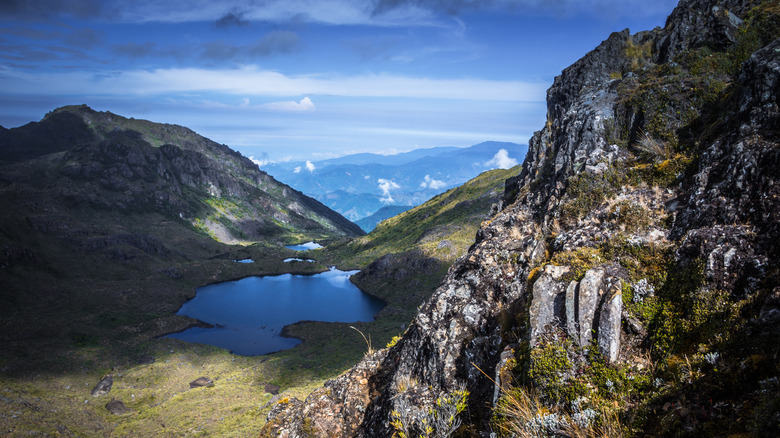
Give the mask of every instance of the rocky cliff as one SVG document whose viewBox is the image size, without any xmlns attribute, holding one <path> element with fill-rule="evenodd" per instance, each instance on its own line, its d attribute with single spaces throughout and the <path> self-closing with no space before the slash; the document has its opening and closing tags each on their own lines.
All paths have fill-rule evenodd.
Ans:
<svg viewBox="0 0 780 438">
<path fill-rule="evenodd" d="M 780 8 L 777 1 L 715 0 L 682 0 L 663 28 L 631 35 L 628 30 L 614 34 L 556 78 L 548 93 L 548 123 L 532 137 L 521 173 L 507 181 L 505 199 L 496 215 L 482 226 L 469 253 L 456 262 L 435 294 L 421 309 L 399 342 L 387 349 L 369 353 L 363 361 L 302 401 L 279 404 L 271 413 L 262 434 L 278 436 L 448 436 L 455 428 L 463 436 L 531 436 L 706 435 L 745 434 L 775 437 L 780 429 L 779 367 L 780 283 L 778 274 L 780 135 Z"/>
</svg>

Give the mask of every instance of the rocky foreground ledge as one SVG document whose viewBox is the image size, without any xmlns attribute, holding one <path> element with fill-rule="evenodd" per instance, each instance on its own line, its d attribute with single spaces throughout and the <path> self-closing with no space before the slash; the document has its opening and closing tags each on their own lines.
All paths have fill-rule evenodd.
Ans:
<svg viewBox="0 0 780 438">
<path fill-rule="evenodd" d="M 397 411 L 424 418 L 442 398 L 466 389 L 468 404 L 459 433 L 485 436 L 507 429 L 508 417 L 495 402 L 517 388 L 537 393 L 544 407 L 537 414 L 549 420 L 539 433 L 559 434 L 567 418 L 587 404 L 593 413 L 616 408 L 624 429 L 636 434 L 774 433 L 779 430 L 777 336 L 780 331 L 780 286 L 778 264 L 780 209 L 780 105 L 780 46 L 777 2 L 682 0 L 663 28 L 631 35 L 628 30 L 614 34 L 558 77 L 548 92 L 548 124 L 533 136 L 521 174 L 507 181 L 505 199 L 498 212 L 482 226 L 469 253 L 455 263 L 436 293 L 422 308 L 401 339 L 390 348 L 368 354 L 358 365 L 301 400 L 282 400 L 269 415 L 262 436 L 308 436 L 369 437 L 392 436 Z"/>
</svg>

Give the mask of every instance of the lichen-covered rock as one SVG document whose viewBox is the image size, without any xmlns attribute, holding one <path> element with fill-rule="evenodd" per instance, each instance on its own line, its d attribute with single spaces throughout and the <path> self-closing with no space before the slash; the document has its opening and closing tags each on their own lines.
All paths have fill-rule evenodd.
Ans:
<svg viewBox="0 0 780 438">
<path fill-rule="evenodd" d="M 102 378 L 91 391 L 92 396 L 96 397 L 101 396 L 107 394 L 111 390 L 113 383 L 113 376 L 109 375 Z"/>
<path fill-rule="evenodd" d="M 722 49 L 735 42 L 739 31 L 739 27 L 743 22 L 742 18 L 750 8 L 752 2 L 741 0 L 682 0 L 679 5 L 668 18 L 661 37 L 657 39 L 655 45 L 659 64 L 673 59 L 676 54 L 691 48 L 706 46 Z"/>
<path fill-rule="evenodd" d="M 269 414 L 266 426 L 262 430 L 261 436 L 288 437 L 319 436 L 348 437 L 357 435 L 365 414 L 371 407 L 371 403 L 378 393 L 383 363 L 386 359 L 387 350 L 368 354 L 361 362 L 346 373 L 333 380 L 326 382 L 324 387 L 315 391 L 302 402 L 294 398 L 285 398 L 276 405 Z"/>
<path fill-rule="evenodd" d="M 604 278 L 605 274 L 602 268 L 596 268 L 587 271 L 577 287 L 578 294 L 573 297 L 576 304 L 576 308 L 575 312 L 578 316 L 576 324 L 578 331 L 575 336 L 581 346 L 587 346 L 591 339 L 594 329 L 594 322 L 598 306 L 604 293 Z"/>
<path fill-rule="evenodd" d="M 601 310 L 599 314 L 598 333 L 598 345 L 601 353 L 608 361 L 613 363 L 617 361 L 620 352 L 621 324 L 622 310 L 623 306 L 621 288 L 621 282 L 619 279 L 610 285 L 602 301 Z"/>
<path fill-rule="evenodd" d="M 571 271 L 567 266 L 546 265 L 533 286 L 533 294 L 529 311 L 531 329 L 530 334 L 530 346 L 535 345 L 537 339 L 547 326 L 561 324 L 565 319 L 565 308 L 567 285 L 562 277 Z"/>
</svg>

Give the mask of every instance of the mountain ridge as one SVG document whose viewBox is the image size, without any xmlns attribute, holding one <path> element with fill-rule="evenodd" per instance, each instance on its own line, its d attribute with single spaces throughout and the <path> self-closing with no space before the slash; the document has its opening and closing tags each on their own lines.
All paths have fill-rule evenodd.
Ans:
<svg viewBox="0 0 780 438">
<path fill-rule="evenodd" d="M 160 209 L 168 202 L 181 210 L 168 213 L 184 215 L 208 232 L 218 232 L 229 240 L 258 238 L 262 236 L 288 233 L 290 221 L 312 229 L 354 235 L 364 233 L 358 227 L 315 200 L 279 183 L 238 152 L 203 137 L 184 127 L 126 118 L 107 112 L 97 112 L 84 105 L 58 108 L 47 114 L 42 120 L 4 132 L 0 141 L 0 158 L 10 163 L 37 158 L 52 153 L 64 153 L 62 175 L 72 180 L 92 185 L 92 203 L 96 202 L 94 193 L 103 190 L 118 194 L 126 200 L 114 206 L 106 204 L 113 196 L 106 196 L 101 200 L 106 208 L 115 207 L 122 209 L 136 198 L 142 198 L 151 190 L 161 199 L 150 204 Z M 153 184 L 144 190 L 132 190 L 131 180 L 141 184 Z M 233 205 L 234 214 L 216 206 L 224 201 Z M 255 205 L 243 204 L 240 200 L 251 196 L 256 200 Z M 149 172 L 148 168 L 156 168 L 156 173 Z"/>
</svg>

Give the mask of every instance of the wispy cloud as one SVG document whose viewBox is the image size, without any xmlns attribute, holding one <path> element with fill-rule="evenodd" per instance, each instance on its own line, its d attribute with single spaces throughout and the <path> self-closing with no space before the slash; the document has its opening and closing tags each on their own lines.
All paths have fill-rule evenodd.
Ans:
<svg viewBox="0 0 780 438">
<path fill-rule="evenodd" d="M 544 102 L 547 84 L 516 81 L 499 81 L 480 79 L 441 79 L 414 77 L 390 74 L 347 76 L 304 75 L 292 76 L 251 66 L 233 69 L 174 68 L 91 74 L 78 72 L 29 73 L 7 68 L 1 71 L 5 79 L 0 83 L 0 92 L 11 94 L 42 93 L 57 95 L 97 94 L 104 95 L 160 95 L 172 93 L 212 92 L 239 95 L 280 96 L 323 95 L 357 97 L 401 97 L 406 98 Z M 310 102 L 300 101 L 298 105 L 308 106 Z"/>
<path fill-rule="evenodd" d="M 297 173 L 295 174 L 301 173 L 304 169 L 310 172 L 311 173 L 313 173 L 316 168 L 316 167 L 311 161 L 307 160 L 304 166 L 297 166 L 293 169 L 293 173 Z"/>
<path fill-rule="evenodd" d="M 273 161 L 268 158 L 266 153 L 265 157 L 261 158 L 262 159 L 257 159 L 253 156 L 248 157 L 250 161 L 251 161 L 259 167 L 260 167 L 273 163 Z"/>
<path fill-rule="evenodd" d="M 122 44 L 115 47 L 115 53 L 132 58 L 139 58 L 151 55 L 156 51 L 156 43 L 152 42 L 139 43 L 129 42 L 128 43 Z"/>
<path fill-rule="evenodd" d="M 105 12 L 104 6 L 108 3 L 99 0 L 11 0 L 0 2 L 0 17 L 7 17 L 16 19 L 37 21 L 53 17 L 66 17 L 71 16 L 81 18 L 91 18 L 103 16 Z"/>
</svg>

